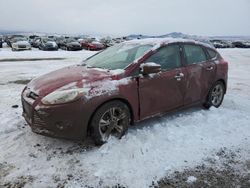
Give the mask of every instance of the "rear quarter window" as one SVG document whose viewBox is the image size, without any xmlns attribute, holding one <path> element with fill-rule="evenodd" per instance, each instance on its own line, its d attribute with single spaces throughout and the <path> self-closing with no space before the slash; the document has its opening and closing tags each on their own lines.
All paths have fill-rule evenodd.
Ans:
<svg viewBox="0 0 250 188">
<path fill-rule="evenodd" d="M 185 57 L 188 65 L 189 64 L 194 64 L 203 62 L 207 60 L 206 54 L 205 53 L 201 46 L 190 44 L 186 44 L 184 45 Z"/>
</svg>

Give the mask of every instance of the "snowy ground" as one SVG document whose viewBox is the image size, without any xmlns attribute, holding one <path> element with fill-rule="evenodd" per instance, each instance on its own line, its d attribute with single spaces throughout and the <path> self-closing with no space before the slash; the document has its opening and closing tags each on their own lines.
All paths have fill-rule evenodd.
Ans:
<svg viewBox="0 0 250 188">
<path fill-rule="evenodd" d="M 78 63 L 84 58 L 90 56 L 93 52 L 82 51 L 78 52 L 43 52 L 39 51 L 23 52 L 12 52 L 4 48 L 0 53 L 0 60 L 12 58 L 54 57 L 67 58 L 63 60 L 39 61 L 22 61 L 0 62 L 0 186 L 13 187 L 82 187 L 86 186 L 99 187 L 120 185 L 135 188 L 144 188 L 161 181 L 159 186 L 167 187 L 163 180 L 169 176 L 168 183 L 174 179 L 177 171 L 181 173 L 188 169 L 188 175 L 184 181 L 190 185 L 203 179 L 194 169 L 203 165 L 210 166 L 214 168 L 223 168 L 230 165 L 242 176 L 250 172 L 250 168 L 245 168 L 250 160 L 250 59 L 250 49 L 230 49 L 220 50 L 223 57 L 229 61 L 229 82 L 228 91 L 223 104 L 219 109 L 212 108 L 208 111 L 197 107 L 150 120 L 145 121 L 130 129 L 128 133 L 120 141 L 112 137 L 108 143 L 98 148 L 89 143 L 74 142 L 50 138 L 32 133 L 21 115 L 20 93 L 24 87 L 23 83 L 37 76 L 62 67 Z M 232 165 L 222 153 L 231 152 L 234 160 L 240 165 Z M 11 108 L 17 104 L 19 108 Z"/>
</svg>

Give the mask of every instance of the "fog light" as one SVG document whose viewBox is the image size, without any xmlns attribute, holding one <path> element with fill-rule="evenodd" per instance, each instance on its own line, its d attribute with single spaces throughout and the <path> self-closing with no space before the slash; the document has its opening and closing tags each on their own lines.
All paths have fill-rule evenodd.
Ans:
<svg viewBox="0 0 250 188">
<path fill-rule="evenodd" d="M 70 121 L 59 121 L 55 123 L 56 127 L 60 130 L 64 130 L 70 128 L 72 125 Z"/>
<path fill-rule="evenodd" d="M 63 124 L 61 123 L 63 122 L 58 122 L 57 121 L 56 126 L 59 130 L 63 130 L 64 128 Z"/>
</svg>

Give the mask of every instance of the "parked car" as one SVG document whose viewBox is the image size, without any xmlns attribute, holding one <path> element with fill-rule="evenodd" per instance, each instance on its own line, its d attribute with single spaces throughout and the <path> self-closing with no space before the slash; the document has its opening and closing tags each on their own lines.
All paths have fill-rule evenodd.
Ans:
<svg viewBox="0 0 250 188">
<path fill-rule="evenodd" d="M 55 41 L 58 46 L 58 48 L 62 48 L 62 45 L 63 47 L 66 39 L 66 38 L 62 36 L 63 37 L 57 37 Z"/>
<path fill-rule="evenodd" d="M 28 39 L 28 40 L 32 47 L 33 47 L 33 45 L 35 41 L 36 40 L 40 37 L 36 35 L 30 35 Z"/>
<path fill-rule="evenodd" d="M 116 43 L 110 38 L 112 37 L 105 37 L 107 38 L 102 38 L 100 41 L 106 48 L 114 45 Z"/>
<path fill-rule="evenodd" d="M 62 42 L 60 44 L 60 48 L 65 50 L 72 51 L 82 50 L 81 44 L 75 39 L 73 38 L 69 38 L 67 39 L 66 39 Z"/>
<path fill-rule="evenodd" d="M 21 95 L 23 108 L 23 116 L 31 127 L 34 132 L 44 135 L 74 139 L 85 139 L 87 135 L 91 135 L 97 144 L 105 143 L 110 135 L 120 138 L 133 123 L 161 114 L 185 107 L 200 104 L 207 108 L 212 106 L 219 107 L 223 100 L 227 87 L 228 64 L 214 48 L 202 43 L 190 40 L 166 39 L 141 39 L 122 43 L 111 47 L 87 59 L 81 64 L 60 69 L 37 78 L 31 81 L 24 89 Z"/>
<path fill-rule="evenodd" d="M 95 51 L 102 50 L 106 48 L 103 44 L 97 41 L 94 41 L 90 42 L 85 40 L 81 42 L 81 45 L 83 49 Z"/>
<path fill-rule="evenodd" d="M 27 39 L 28 38 L 20 37 L 16 37 L 11 40 L 11 45 L 12 51 L 28 50 L 31 50 L 31 46 Z"/>
<path fill-rule="evenodd" d="M 40 44 L 39 45 L 39 49 L 45 51 L 56 51 L 58 50 L 58 46 L 54 40 L 49 38 L 41 38 Z"/>
<path fill-rule="evenodd" d="M 28 38 L 30 44 L 33 45 L 31 44 L 35 41 L 34 40 L 38 38 L 40 36 L 34 35 L 30 35 Z"/>
<path fill-rule="evenodd" d="M 232 46 L 229 42 L 220 40 L 214 40 L 210 41 L 213 45 L 215 48 L 231 48 Z"/>
<path fill-rule="evenodd" d="M 30 43 L 32 47 L 37 48 L 39 48 L 39 46 L 41 42 L 42 38 L 40 37 L 35 37 Z"/>
<path fill-rule="evenodd" d="M 249 42 L 245 42 L 237 41 L 232 43 L 235 48 L 250 48 L 250 43 Z"/>
<path fill-rule="evenodd" d="M 8 35 L 10 36 L 6 36 L 5 41 L 10 48 L 12 44 L 11 44 L 15 38 L 25 38 L 25 40 L 28 40 L 24 37 L 26 36 L 20 35 Z"/>
</svg>

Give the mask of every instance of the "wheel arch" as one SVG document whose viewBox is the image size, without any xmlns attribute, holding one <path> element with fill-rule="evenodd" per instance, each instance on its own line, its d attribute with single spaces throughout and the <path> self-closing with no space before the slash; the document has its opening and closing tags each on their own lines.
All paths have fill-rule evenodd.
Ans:
<svg viewBox="0 0 250 188">
<path fill-rule="evenodd" d="M 226 94 L 226 89 L 227 85 L 226 87 L 226 81 L 223 79 L 216 79 L 208 91 L 208 92 L 204 101 L 203 102 L 203 106 L 207 109 L 209 109 L 212 105 L 208 103 L 209 97 L 209 95 L 216 83 L 221 82 L 225 88 L 224 94 Z"/>
<path fill-rule="evenodd" d="M 214 83 L 218 82 L 222 82 L 223 86 L 224 84 L 225 90 L 225 95 L 226 93 L 227 87 L 226 83 L 224 79 L 219 79 Z"/>
<path fill-rule="evenodd" d="M 129 123 L 133 124 L 134 122 L 134 116 L 133 109 L 131 105 L 128 100 L 125 100 L 127 99 L 116 97 L 118 98 L 113 98 L 103 102 L 97 106 L 91 115 L 88 121 L 87 131 L 89 134 L 89 130 L 92 119 L 97 110 L 101 107 L 107 103 L 114 101 L 120 101 L 127 105 L 129 109 L 131 117 L 131 122 Z"/>
</svg>

